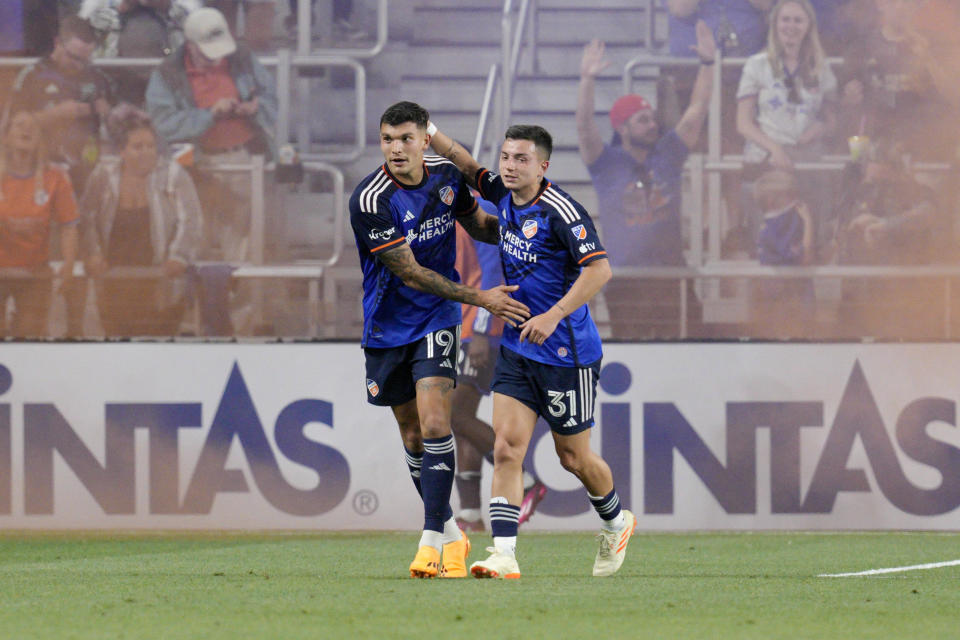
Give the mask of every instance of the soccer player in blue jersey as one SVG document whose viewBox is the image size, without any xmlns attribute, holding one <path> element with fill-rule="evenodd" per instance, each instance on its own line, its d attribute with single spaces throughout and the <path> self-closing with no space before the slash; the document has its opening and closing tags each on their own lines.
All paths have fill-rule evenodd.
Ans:
<svg viewBox="0 0 960 640">
<path fill-rule="evenodd" d="M 424 503 L 424 527 L 416 557 L 410 567 L 411 577 L 465 577 L 469 540 L 457 527 L 449 502 L 454 476 L 454 444 L 451 432 L 451 398 L 457 374 L 461 312 L 458 302 L 476 305 L 509 322 L 518 323 L 529 317 L 528 308 L 508 295 L 517 288 L 501 285 L 484 291 L 460 284 L 455 268 L 455 220 L 494 242 L 496 224 L 483 231 L 476 203 L 455 166 L 443 158 L 423 155 L 429 145 L 428 112 L 413 102 L 400 102 L 386 109 L 380 120 L 380 145 L 386 162 L 358 184 L 348 206 L 363 271 L 363 300 L 364 322 L 362 344 L 365 353 L 367 398 L 372 405 L 390 406 L 399 425 L 409 471 Z"/>
<path fill-rule="evenodd" d="M 540 126 L 518 125 L 507 129 L 499 158 L 499 175 L 481 167 L 463 147 L 438 130 L 432 138 L 433 148 L 454 162 L 483 198 L 497 204 L 501 255 L 506 283 L 520 287 L 512 295 L 530 308 L 531 317 L 520 325 L 505 327 L 493 382 L 495 446 L 490 519 L 494 543 L 489 558 L 471 564 L 471 573 L 477 577 L 518 578 L 520 574 L 515 552 L 522 491 L 522 462 L 539 414 L 549 423 L 561 465 L 580 479 L 602 521 L 600 544 L 593 570 L 595 576 L 610 576 L 620 568 L 636 522 L 633 513 L 621 507 L 608 464 L 590 448 L 589 430 L 593 425 L 594 398 L 602 354 L 601 340 L 586 304 L 612 276 L 609 261 L 589 215 L 579 203 L 544 177 L 552 150 L 550 134 Z"/>
</svg>

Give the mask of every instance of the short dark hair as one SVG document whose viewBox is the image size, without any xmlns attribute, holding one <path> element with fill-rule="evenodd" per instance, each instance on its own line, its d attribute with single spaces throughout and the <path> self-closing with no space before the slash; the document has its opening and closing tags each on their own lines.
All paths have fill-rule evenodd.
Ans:
<svg viewBox="0 0 960 640">
<path fill-rule="evenodd" d="M 60 41 L 63 42 L 71 38 L 76 38 L 86 43 L 93 43 L 97 42 L 97 33 L 89 22 L 77 16 L 67 16 L 61 22 L 57 34 Z"/>
<path fill-rule="evenodd" d="M 151 119 L 147 113 L 128 103 L 121 103 L 110 112 L 107 119 L 107 130 L 118 149 L 123 149 L 127 145 L 130 135 L 135 131 L 143 129 L 148 130 L 158 139 L 157 133 Z"/>
<path fill-rule="evenodd" d="M 428 111 L 418 104 L 408 101 L 402 101 L 394 104 L 387 108 L 381 117 L 380 122 L 381 127 L 385 124 L 392 126 L 398 126 L 405 123 L 410 122 L 414 123 L 418 128 L 423 129 L 427 128 L 430 116 Z"/>
<path fill-rule="evenodd" d="M 549 159 L 553 150 L 552 138 L 548 131 L 542 127 L 537 125 L 513 125 L 508 128 L 505 134 L 505 139 L 526 140 L 533 142 L 536 148 L 544 155 L 545 159 Z"/>
</svg>

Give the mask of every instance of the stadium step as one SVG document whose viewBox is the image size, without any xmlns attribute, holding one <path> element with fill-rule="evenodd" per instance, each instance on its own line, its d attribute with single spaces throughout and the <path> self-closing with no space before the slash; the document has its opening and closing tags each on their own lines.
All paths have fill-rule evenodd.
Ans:
<svg viewBox="0 0 960 640">
<path fill-rule="evenodd" d="M 583 43 L 595 37 L 600 37 L 606 41 L 632 45 L 639 48 L 646 45 L 642 40 L 646 31 L 646 9 L 637 4 L 631 7 L 580 6 L 572 7 L 540 7 L 536 16 L 537 39 L 540 44 L 558 44 Z M 441 43 L 455 46 L 464 43 L 500 42 L 502 12 L 499 7 L 479 7 L 457 6 L 453 7 L 416 7 L 415 12 L 418 28 L 415 33 L 414 43 Z"/>
</svg>

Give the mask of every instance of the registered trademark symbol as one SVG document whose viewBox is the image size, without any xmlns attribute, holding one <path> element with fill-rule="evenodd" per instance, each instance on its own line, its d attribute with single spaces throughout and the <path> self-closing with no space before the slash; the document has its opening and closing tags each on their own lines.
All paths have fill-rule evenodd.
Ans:
<svg viewBox="0 0 960 640">
<path fill-rule="evenodd" d="M 379 501 L 377 496 L 374 492 L 367 490 L 361 490 L 354 495 L 352 503 L 355 512 L 361 515 L 371 515 L 379 508 Z"/>
</svg>

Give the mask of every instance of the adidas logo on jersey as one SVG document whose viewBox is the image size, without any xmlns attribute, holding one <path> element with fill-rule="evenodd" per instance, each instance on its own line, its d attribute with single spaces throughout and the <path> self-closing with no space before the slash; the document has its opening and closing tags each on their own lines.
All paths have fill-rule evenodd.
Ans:
<svg viewBox="0 0 960 640">
<path fill-rule="evenodd" d="M 439 464 L 429 467 L 430 470 L 441 471 L 446 471 L 448 472 L 453 471 L 445 463 L 441 462 Z"/>
<path fill-rule="evenodd" d="M 413 213 L 409 210 L 407 210 L 405 215 L 403 219 L 403 222 L 408 222 L 414 219 L 415 217 Z"/>
<path fill-rule="evenodd" d="M 446 359 L 439 365 L 443 368 L 453 368 L 452 362 L 448 359 Z"/>
</svg>

